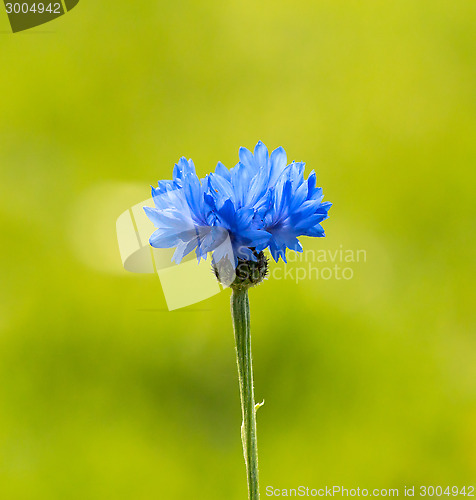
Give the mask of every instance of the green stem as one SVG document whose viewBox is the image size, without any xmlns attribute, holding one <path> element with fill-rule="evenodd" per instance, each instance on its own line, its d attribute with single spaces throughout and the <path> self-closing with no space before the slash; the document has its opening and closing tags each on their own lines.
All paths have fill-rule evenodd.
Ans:
<svg viewBox="0 0 476 500">
<path fill-rule="evenodd" d="M 250 326 L 250 314 L 247 288 L 239 289 L 237 288 L 233 290 L 231 301 L 231 309 L 234 327 L 241 402 L 243 422 L 241 430 L 243 449 L 247 472 L 249 500 L 259 500 L 259 483 L 257 437 L 256 428 L 256 408 L 254 396 Z"/>
</svg>

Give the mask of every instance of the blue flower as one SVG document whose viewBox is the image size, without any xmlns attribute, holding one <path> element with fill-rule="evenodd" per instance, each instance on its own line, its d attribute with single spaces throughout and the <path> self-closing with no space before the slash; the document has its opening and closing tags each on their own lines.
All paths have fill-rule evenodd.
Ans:
<svg viewBox="0 0 476 500">
<path fill-rule="evenodd" d="M 286 262 L 286 249 L 302 252 L 299 236 L 324 237 L 324 231 L 320 223 L 327 218 L 331 203 L 323 201 L 322 189 L 316 187 L 316 175 L 313 170 L 307 179 L 304 178 L 304 162 L 287 163 L 287 157 L 283 148 L 279 147 L 269 155 L 266 147 L 260 140 L 252 153 L 247 148 L 239 148 L 239 163 L 229 171 L 220 161 L 215 170 L 202 180 L 198 178 L 192 161 L 181 158 L 174 168 L 172 180 L 160 181 L 157 188 L 151 188 L 155 208 L 145 207 L 146 214 L 158 229 L 151 235 L 150 244 L 157 248 L 176 248 L 173 259 L 177 263 L 194 249 L 199 260 L 212 251 L 215 262 L 227 258 L 236 264 L 239 259 L 256 261 L 259 253 L 268 247 L 276 262 L 280 257 Z"/>
</svg>

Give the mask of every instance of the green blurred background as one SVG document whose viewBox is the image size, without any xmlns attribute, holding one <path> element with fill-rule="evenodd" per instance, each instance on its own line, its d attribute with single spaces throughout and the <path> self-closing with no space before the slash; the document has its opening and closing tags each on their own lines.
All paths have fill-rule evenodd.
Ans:
<svg viewBox="0 0 476 500">
<path fill-rule="evenodd" d="M 114 233 L 118 214 L 149 196 L 149 185 L 170 177 L 173 164 L 182 155 L 193 158 L 201 177 L 213 169 L 218 160 L 234 166 L 239 145 L 252 148 L 259 138 L 271 149 L 284 145 L 289 159 L 302 160 L 316 170 L 327 199 L 334 203 L 324 239 L 303 242 L 307 249 L 366 249 L 368 262 L 355 264 L 352 280 L 269 280 L 251 293 L 256 395 L 267 402 L 258 415 L 262 488 L 316 487 L 338 484 L 348 487 L 385 488 L 418 485 L 469 485 L 476 476 L 475 206 L 476 114 L 476 4 L 474 0 L 324 1 L 139 2 L 82 0 L 74 10 L 51 23 L 20 34 L 10 35 L 6 13 L 0 15 L 1 93 L 0 142 L 0 497 L 6 499 L 245 499 L 246 485 L 239 430 L 241 422 L 228 290 L 189 308 L 168 312 L 158 276 L 126 273 L 122 268 Z"/>
</svg>

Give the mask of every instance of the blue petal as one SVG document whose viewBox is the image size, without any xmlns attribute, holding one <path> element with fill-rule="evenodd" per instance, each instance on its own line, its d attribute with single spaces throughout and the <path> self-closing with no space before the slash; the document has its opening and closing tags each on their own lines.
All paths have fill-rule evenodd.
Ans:
<svg viewBox="0 0 476 500">
<path fill-rule="evenodd" d="M 144 207 L 144 211 L 145 211 L 149 219 L 153 222 L 155 226 L 160 228 L 167 227 L 172 227 L 183 228 L 184 219 L 180 214 L 169 209 L 165 210 L 159 210 L 155 208 L 148 207 Z"/>
<path fill-rule="evenodd" d="M 193 163 L 192 160 L 187 161 L 185 157 L 181 157 L 177 164 L 176 164 L 174 168 L 173 175 L 174 181 L 177 180 L 181 180 L 185 174 L 190 173 L 196 174 L 195 173 L 195 168 Z"/>
<path fill-rule="evenodd" d="M 233 204 L 230 200 L 226 200 L 222 207 L 218 211 L 219 216 L 225 223 L 228 227 L 226 228 L 230 228 L 234 227 L 235 219 L 235 209 Z"/>
<path fill-rule="evenodd" d="M 237 203 L 237 206 L 242 207 L 245 203 L 246 196 L 249 190 L 252 174 L 248 168 L 244 164 L 240 162 L 233 168 L 231 172 L 232 178 L 232 184 L 235 195 L 235 199 Z"/>
<path fill-rule="evenodd" d="M 245 240 L 247 240 L 252 247 L 257 249 L 257 251 L 261 251 L 266 247 L 272 236 L 269 232 L 262 230 L 251 229 L 245 230 L 240 232 L 240 236 Z"/>
<path fill-rule="evenodd" d="M 323 202 L 325 203 L 321 203 L 319 209 L 316 211 L 321 212 L 328 212 L 332 205 L 332 203 L 328 202 Z"/>
<path fill-rule="evenodd" d="M 314 226 L 322 221 L 327 218 L 327 215 L 323 214 L 315 214 L 303 220 L 302 220 L 294 225 L 294 229 L 297 231 L 302 231 Z"/>
<path fill-rule="evenodd" d="M 306 200 L 308 192 L 308 188 L 306 183 L 303 183 L 297 188 L 293 194 L 290 204 L 289 208 L 289 212 L 291 213 L 298 209 L 304 202 Z"/>
<path fill-rule="evenodd" d="M 235 194 L 231 182 L 226 179 L 223 176 L 211 173 L 208 177 L 208 184 L 209 192 L 214 199 L 219 210 L 222 207 L 226 200 L 230 200 L 233 204 L 235 201 Z"/>
<path fill-rule="evenodd" d="M 312 215 L 320 208 L 320 204 L 318 201 L 310 200 L 305 200 L 300 207 L 291 214 L 291 219 L 295 224 L 300 220 L 304 220 Z"/>
<path fill-rule="evenodd" d="M 255 173 L 258 169 L 254 158 L 252 154 L 247 148 L 241 147 L 239 151 L 239 157 L 240 161 L 246 168 Z"/>
<path fill-rule="evenodd" d="M 270 165 L 269 186 L 272 187 L 276 182 L 276 181 L 286 167 L 287 161 L 287 156 L 285 150 L 281 147 L 279 147 L 273 151 L 270 157 Z"/>
<path fill-rule="evenodd" d="M 258 141 L 258 142 L 255 147 L 254 152 L 254 158 L 257 165 L 260 170 L 263 169 L 267 168 L 268 162 L 268 150 L 264 144 L 263 145 L 262 141 Z"/>
<path fill-rule="evenodd" d="M 155 248 L 170 248 L 174 246 L 178 243 L 178 238 L 176 232 L 172 232 L 171 234 L 164 234 L 163 230 L 157 229 L 151 236 L 149 240 L 150 245 Z"/>
<path fill-rule="evenodd" d="M 318 224 L 306 230 L 305 234 L 306 236 L 317 237 L 324 237 L 325 235 L 324 229 L 319 225 L 321 224 Z"/>
<path fill-rule="evenodd" d="M 190 240 L 186 242 L 180 242 L 177 246 L 173 256 L 171 260 L 176 262 L 176 264 L 180 264 L 180 263 L 184 256 L 185 256 L 195 249 L 196 245 L 197 247 L 198 240 L 197 236 L 195 239 Z"/>
<path fill-rule="evenodd" d="M 252 208 L 244 207 L 236 211 L 236 223 L 238 227 L 248 227 L 250 224 L 255 212 Z"/>
<path fill-rule="evenodd" d="M 230 172 L 222 162 L 218 162 L 216 167 L 215 169 L 215 173 L 225 178 L 227 181 L 231 182 L 231 176 Z"/>
<path fill-rule="evenodd" d="M 249 206 L 255 206 L 259 201 L 265 194 L 268 188 L 268 174 L 267 169 L 263 167 L 252 179 L 246 196 L 245 204 Z"/>
</svg>

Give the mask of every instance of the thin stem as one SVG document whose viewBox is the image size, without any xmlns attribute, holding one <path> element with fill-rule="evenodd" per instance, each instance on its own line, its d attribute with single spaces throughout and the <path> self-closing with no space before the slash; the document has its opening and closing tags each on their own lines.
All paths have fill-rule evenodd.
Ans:
<svg viewBox="0 0 476 500">
<path fill-rule="evenodd" d="M 231 301 L 231 309 L 234 327 L 241 402 L 243 422 L 241 429 L 244 456 L 246 465 L 248 484 L 249 500 L 259 500 L 259 483 L 257 437 L 256 428 L 256 409 L 254 395 L 250 327 L 250 314 L 247 288 L 233 290 Z"/>
</svg>

